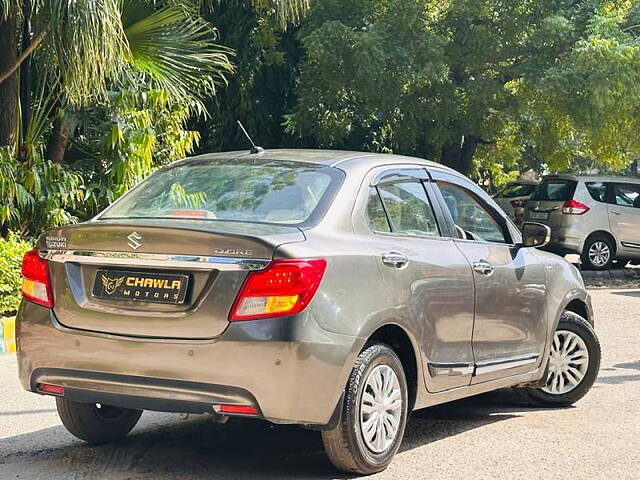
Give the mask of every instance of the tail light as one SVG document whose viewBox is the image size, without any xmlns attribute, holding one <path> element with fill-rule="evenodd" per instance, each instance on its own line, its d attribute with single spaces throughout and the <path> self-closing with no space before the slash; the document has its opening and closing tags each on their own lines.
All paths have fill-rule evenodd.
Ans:
<svg viewBox="0 0 640 480">
<path fill-rule="evenodd" d="M 572 199 L 565 202 L 561 211 L 565 214 L 574 215 L 581 215 L 589 211 L 589 207 L 581 202 L 574 199 Z"/>
<path fill-rule="evenodd" d="M 59 396 L 64 396 L 64 387 L 56 385 L 48 384 L 39 384 L 37 388 L 37 391 L 41 393 Z"/>
<path fill-rule="evenodd" d="M 521 208 L 525 207 L 526 203 L 526 200 L 518 199 L 517 200 L 513 200 L 510 202 L 513 207 L 516 208 Z"/>
<path fill-rule="evenodd" d="M 53 307 L 53 298 L 48 268 L 47 262 L 41 258 L 37 249 L 32 249 L 23 256 L 22 273 L 23 278 L 22 285 L 22 294 L 24 298 L 35 303 L 51 308 Z"/>
<path fill-rule="evenodd" d="M 221 404 L 213 408 L 220 413 L 229 414 L 257 415 L 258 413 L 257 408 L 253 406 L 247 405 Z"/>
<path fill-rule="evenodd" d="M 265 270 L 249 274 L 231 310 L 230 321 L 240 321 L 244 320 L 279 317 L 296 314 L 304 310 L 315 294 L 323 277 L 326 267 L 326 259 L 285 259 L 273 261 Z"/>
</svg>

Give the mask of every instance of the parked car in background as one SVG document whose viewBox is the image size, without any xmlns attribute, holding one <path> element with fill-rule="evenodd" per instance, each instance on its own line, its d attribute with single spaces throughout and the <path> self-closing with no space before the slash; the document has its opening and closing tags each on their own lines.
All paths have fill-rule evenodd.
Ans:
<svg viewBox="0 0 640 480">
<path fill-rule="evenodd" d="M 210 414 L 220 422 L 232 417 L 254 418 L 320 430 L 328 457 L 340 470 L 368 474 L 385 469 L 399 449 L 410 411 L 501 388 L 513 387 L 533 406 L 566 407 L 585 395 L 596 379 L 601 355 L 589 297 L 577 269 L 559 257 L 536 248 L 549 242 L 549 227 L 525 223 L 521 233 L 488 195 L 469 179 L 441 165 L 416 158 L 352 152 L 277 150 L 251 154 L 240 152 L 206 155 L 178 162 L 156 172 L 91 221 L 46 231 L 23 261 L 23 300 L 18 315 L 19 376 L 25 390 L 55 396 L 61 422 L 73 435 L 91 443 L 103 443 L 125 437 L 145 410 Z"/>
<path fill-rule="evenodd" d="M 530 196 L 534 191 L 539 182 L 534 180 L 526 180 L 522 179 L 518 181 L 509 183 L 497 192 L 493 197 L 496 202 L 515 223 L 520 226 L 524 219 L 524 208 L 526 203 Z"/>
<path fill-rule="evenodd" d="M 574 253 L 580 254 L 583 266 L 589 269 L 603 270 L 611 268 L 614 262 L 621 266 L 626 265 L 629 260 L 640 260 L 640 178 L 631 177 L 583 176 L 563 175 L 545 176 L 527 204 L 524 220 L 544 223 L 552 229 L 552 240 L 547 248 L 559 254 Z"/>
</svg>

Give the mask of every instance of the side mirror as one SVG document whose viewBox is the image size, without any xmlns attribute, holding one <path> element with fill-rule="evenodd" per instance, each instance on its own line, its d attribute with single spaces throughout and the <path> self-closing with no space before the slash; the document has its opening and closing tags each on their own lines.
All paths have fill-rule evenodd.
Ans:
<svg viewBox="0 0 640 480">
<path fill-rule="evenodd" d="M 533 222 L 525 222 L 522 227 L 522 235 L 523 239 L 522 244 L 523 247 L 543 247 L 549 244 L 551 240 L 551 229 L 546 225 Z"/>
</svg>

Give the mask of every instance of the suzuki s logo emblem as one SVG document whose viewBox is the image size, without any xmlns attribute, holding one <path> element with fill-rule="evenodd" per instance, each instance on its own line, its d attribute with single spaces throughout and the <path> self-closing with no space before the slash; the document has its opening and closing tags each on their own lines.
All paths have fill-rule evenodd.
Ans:
<svg viewBox="0 0 640 480">
<path fill-rule="evenodd" d="M 136 250 L 140 247 L 142 246 L 142 236 L 136 232 L 134 231 L 126 238 L 129 240 L 128 245 L 131 249 Z"/>
<path fill-rule="evenodd" d="M 107 295 L 111 295 L 121 286 L 125 279 L 125 277 L 116 278 L 112 278 L 102 275 L 101 278 L 104 289 L 104 291 Z"/>
</svg>

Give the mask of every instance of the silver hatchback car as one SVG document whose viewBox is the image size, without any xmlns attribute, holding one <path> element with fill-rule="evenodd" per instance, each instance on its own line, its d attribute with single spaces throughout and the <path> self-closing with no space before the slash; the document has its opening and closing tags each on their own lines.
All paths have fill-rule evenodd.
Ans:
<svg viewBox="0 0 640 480">
<path fill-rule="evenodd" d="M 467 178 L 440 165 L 415 158 L 355 152 L 278 150 L 251 154 L 240 152 L 208 155 L 182 160 L 156 172 L 92 221 L 45 232 L 23 262 L 23 300 L 18 314 L 17 337 L 20 381 L 26 390 L 56 397 L 59 416 L 70 433 L 93 444 L 121 439 L 134 427 L 143 410 L 208 414 L 220 422 L 232 417 L 258 418 L 279 424 L 297 424 L 320 431 L 329 458 L 339 469 L 367 474 L 385 469 L 399 448 L 410 411 L 504 387 L 514 387 L 522 399 L 539 406 L 566 406 L 579 400 L 593 385 L 601 359 L 590 300 L 577 270 L 561 258 L 534 248 L 548 241 L 548 226 L 525 223 L 523 236 L 489 196 Z"/>
<path fill-rule="evenodd" d="M 575 253 L 580 254 L 583 267 L 599 270 L 610 269 L 615 260 L 622 267 L 631 260 L 640 261 L 640 178 L 634 177 L 583 176 L 565 175 L 552 175 L 544 177 L 541 183 L 531 197 L 526 207 L 525 220 L 543 223 L 551 228 L 552 238 L 548 248 L 558 254 Z"/>
</svg>

